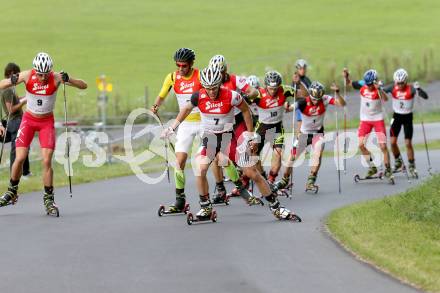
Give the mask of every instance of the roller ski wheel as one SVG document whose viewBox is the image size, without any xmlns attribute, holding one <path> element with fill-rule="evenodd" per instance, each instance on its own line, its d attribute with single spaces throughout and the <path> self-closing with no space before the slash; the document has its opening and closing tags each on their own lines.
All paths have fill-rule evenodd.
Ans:
<svg viewBox="0 0 440 293">
<path fill-rule="evenodd" d="M 365 176 L 363 177 L 358 174 L 357 173 L 354 177 L 354 181 L 355 183 L 359 183 L 361 181 L 377 179 L 383 180 L 384 175 L 383 172 L 380 172 L 376 174 L 371 176 Z"/>
<path fill-rule="evenodd" d="M 317 194 L 319 190 L 319 186 L 317 185 L 307 185 L 305 191 L 306 192 L 311 192 L 315 194 Z"/>
<path fill-rule="evenodd" d="M 194 223 L 212 221 L 213 223 L 217 222 L 217 213 L 214 209 L 209 216 L 194 216 L 190 211 L 187 215 L 187 223 L 188 225 L 192 225 Z"/>
<path fill-rule="evenodd" d="M 58 217 L 60 216 L 59 209 L 56 205 L 54 205 L 51 207 L 46 209 L 46 214 L 49 216 Z"/>
<path fill-rule="evenodd" d="M 160 206 L 158 210 L 158 216 L 161 217 L 165 215 L 183 214 L 187 214 L 188 213 L 190 209 L 190 205 L 187 203 L 185 203 L 184 207 L 181 211 L 166 209 L 167 208 L 163 205 Z"/>
<path fill-rule="evenodd" d="M 419 179 L 418 173 L 415 169 L 414 171 L 410 171 L 410 173 L 409 173 L 412 178 L 415 179 Z"/>
<path fill-rule="evenodd" d="M 283 196 L 287 198 L 292 199 L 293 184 L 289 183 L 286 187 L 278 190 L 276 192 L 278 196 Z"/>
<path fill-rule="evenodd" d="M 284 219 L 286 220 L 296 222 L 302 222 L 302 220 L 298 215 L 291 213 L 288 219 Z"/>
</svg>

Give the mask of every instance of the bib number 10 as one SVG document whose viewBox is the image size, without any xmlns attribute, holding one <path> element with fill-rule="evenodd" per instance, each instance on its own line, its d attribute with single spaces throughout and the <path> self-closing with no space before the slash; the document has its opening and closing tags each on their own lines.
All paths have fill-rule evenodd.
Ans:
<svg viewBox="0 0 440 293">
<path fill-rule="evenodd" d="M 275 112 L 270 112 L 271 117 L 277 117 L 277 114 L 279 113 Z"/>
</svg>

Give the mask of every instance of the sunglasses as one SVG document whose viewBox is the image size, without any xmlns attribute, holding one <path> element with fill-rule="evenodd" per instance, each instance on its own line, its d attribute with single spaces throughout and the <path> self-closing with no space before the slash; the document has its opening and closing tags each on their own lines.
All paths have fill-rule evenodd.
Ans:
<svg viewBox="0 0 440 293">
<path fill-rule="evenodd" d="M 49 76 L 49 73 L 37 73 L 35 74 L 39 77 L 45 77 Z"/>
<path fill-rule="evenodd" d="M 176 63 L 176 66 L 179 68 L 185 68 L 183 69 L 188 68 L 189 68 L 190 65 L 186 63 Z"/>
</svg>

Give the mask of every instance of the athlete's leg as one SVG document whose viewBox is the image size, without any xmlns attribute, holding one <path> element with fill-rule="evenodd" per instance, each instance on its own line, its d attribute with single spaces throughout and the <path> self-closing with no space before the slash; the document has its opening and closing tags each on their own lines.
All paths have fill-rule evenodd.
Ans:
<svg viewBox="0 0 440 293">
<path fill-rule="evenodd" d="M 28 154 L 29 148 L 25 147 L 17 147 L 16 150 L 16 156 L 13 164 L 11 170 L 11 179 L 15 181 L 20 180 L 22 174 L 23 166 Z"/>
<path fill-rule="evenodd" d="M 414 151 L 412 143 L 413 131 L 413 115 L 411 112 L 406 118 L 404 122 L 404 126 L 405 144 L 407 152 L 408 160 L 410 163 L 414 163 L 415 158 L 414 154 Z"/>
<path fill-rule="evenodd" d="M 401 128 L 402 125 L 401 116 L 394 113 L 393 116 L 393 121 L 390 127 L 390 137 L 391 149 L 393 154 L 395 158 L 399 158 L 400 156 L 400 150 L 398 146 L 398 138 Z"/>
<path fill-rule="evenodd" d="M 53 149 L 43 148 L 41 149 L 42 159 L 42 170 L 43 182 L 44 186 L 48 187 L 52 187 L 53 185 L 53 176 L 52 159 L 54 151 Z"/>
</svg>

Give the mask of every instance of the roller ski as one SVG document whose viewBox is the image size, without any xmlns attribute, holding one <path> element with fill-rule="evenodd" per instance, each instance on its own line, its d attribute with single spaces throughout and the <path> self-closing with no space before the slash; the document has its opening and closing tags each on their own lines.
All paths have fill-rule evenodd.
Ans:
<svg viewBox="0 0 440 293">
<path fill-rule="evenodd" d="M 284 207 L 282 207 L 280 203 L 277 199 L 276 201 L 270 204 L 270 209 L 274 216 L 279 220 L 291 221 L 296 222 L 302 222 L 302 219 L 297 215 L 293 213 Z"/>
<path fill-rule="evenodd" d="M 358 174 L 357 173 L 354 177 L 354 181 L 357 183 L 361 181 L 367 180 L 378 179 L 383 180 L 384 175 L 383 172 L 378 172 L 377 168 L 375 166 L 371 166 L 373 167 L 370 167 L 366 175 L 364 176 L 363 177 Z"/>
<path fill-rule="evenodd" d="M 277 194 L 279 196 L 284 196 L 290 199 L 292 199 L 292 194 L 293 184 L 291 183 L 289 183 L 289 179 L 287 178 L 282 178 L 282 179 L 274 184 L 274 190 Z"/>
<path fill-rule="evenodd" d="M 10 205 L 14 205 L 18 200 L 18 196 L 17 191 L 18 187 L 10 186 L 9 186 L 7 191 L 0 197 L 0 207 L 2 207 Z"/>
<path fill-rule="evenodd" d="M 317 194 L 319 190 L 319 186 L 315 184 L 316 180 L 316 175 L 309 175 L 306 185 L 305 192 L 313 192 L 311 193 Z"/>
<path fill-rule="evenodd" d="M 397 173 L 404 172 L 408 171 L 406 169 L 405 163 L 404 165 L 402 158 L 400 157 L 396 159 L 395 160 L 395 164 L 393 169 L 393 173 Z"/>
<path fill-rule="evenodd" d="M 198 213 L 194 216 L 190 211 L 187 215 L 187 223 L 188 225 L 192 225 L 193 223 L 204 222 L 210 221 L 215 222 L 217 221 L 217 214 L 215 210 L 213 210 L 211 201 L 208 199 L 207 201 L 201 202 L 200 203 L 201 208 Z"/>
<path fill-rule="evenodd" d="M 46 214 L 51 216 L 58 217 L 59 217 L 59 208 L 55 205 L 54 198 L 54 194 L 52 193 L 44 193 L 43 199 L 46 212 Z"/>
<path fill-rule="evenodd" d="M 389 184 L 394 185 L 395 183 L 394 176 L 392 171 L 390 167 L 387 167 L 385 171 L 384 176 L 387 180 Z"/>
<path fill-rule="evenodd" d="M 410 176 L 415 179 L 418 179 L 419 178 L 417 170 L 415 168 L 415 164 L 413 163 L 409 163 L 409 176 Z"/>
<path fill-rule="evenodd" d="M 168 209 L 163 205 L 160 206 L 158 210 L 158 216 L 161 217 L 164 215 L 186 214 L 189 212 L 190 208 L 189 204 L 185 202 L 185 197 L 180 196 L 181 197 L 177 196 L 179 197 L 176 197 L 176 200 L 175 204 L 169 206 Z"/>
<path fill-rule="evenodd" d="M 216 192 L 215 193 L 212 201 L 212 205 L 229 205 L 229 197 L 225 189 L 222 189 L 216 188 Z"/>
</svg>

